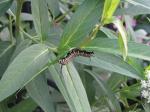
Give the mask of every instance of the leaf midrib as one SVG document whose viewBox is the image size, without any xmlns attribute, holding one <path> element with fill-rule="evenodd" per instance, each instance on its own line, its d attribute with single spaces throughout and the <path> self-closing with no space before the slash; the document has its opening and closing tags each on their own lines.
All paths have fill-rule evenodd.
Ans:
<svg viewBox="0 0 150 112">
<path fill-rule="evenodd" d="M 81 21 L 79 25 L 78 23 L 78 25 L 74 31 L 68 38 L 66 42 L 63 46 L 66 46 L 69 42 L 72 37 L 77 31 L 82 24 L 83 22 L 84 24 L 84 20 L 91 14 L 91 12 L 96 8 L 94 7 L 91 9 L 92 10 L 88 12 L 90 13 L 86 14 L 88 15 L 84 17 L 82 23 Z M 97 1 L 95 5 L 93 6 L 96 6 L 99 1 Z M 64 37 L 63 36 L 63 38 L 64 38 Z"/>
</svg>

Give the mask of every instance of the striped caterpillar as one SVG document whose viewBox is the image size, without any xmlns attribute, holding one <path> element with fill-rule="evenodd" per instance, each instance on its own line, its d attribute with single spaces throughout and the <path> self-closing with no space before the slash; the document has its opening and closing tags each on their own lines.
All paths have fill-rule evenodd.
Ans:
<svg viewBox="0 0 150 112">
<path fill-rule="evenodd" d="M 84 50 L 82 50 L 78 48 L 76 48 L 72 49 L 71 51 L 69 51 L 65 57 L 60 59 L 59 62 L 61 65 L 65 65 L 69 63 L 68 62 L 72 60 L 74 58 L 78 56 L 89 57 L 90 58 L 94 53 L 95 52 L 91 52 Z"/>
</svg>

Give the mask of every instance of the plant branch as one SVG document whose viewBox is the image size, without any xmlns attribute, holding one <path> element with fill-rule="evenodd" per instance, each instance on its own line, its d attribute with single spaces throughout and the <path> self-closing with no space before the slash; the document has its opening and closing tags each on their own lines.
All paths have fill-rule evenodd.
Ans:
<svg viewBox="0 0 150 112">
<path fill-rule="evenodd" d="M 24 0 L 17 0 L 17 5 L 16 18 L 16 37 L 20 36 L 19 35 L 20 25 L 20 16 L 22 8 L 22 7 Z"/>
</svg>

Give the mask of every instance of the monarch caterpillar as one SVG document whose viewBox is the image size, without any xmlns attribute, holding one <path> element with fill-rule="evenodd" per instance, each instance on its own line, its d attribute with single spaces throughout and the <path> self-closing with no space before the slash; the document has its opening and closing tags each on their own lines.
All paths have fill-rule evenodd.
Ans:
<svg viewBox="0 0 150 112">
<path fill-rule="evenodd" d="M 82 50 L 78 48 L 75 48 L 73 49 L 67 53 L 67 55 L 63 58 L 60 59 L 59 62 L 61 65 L 65 65 L 68 64 L 69 60 L 70 61 L 77 56 L 90 57 L 94 54 L 94 52 L 90 52 L 85 50 Z"/>
</svg>

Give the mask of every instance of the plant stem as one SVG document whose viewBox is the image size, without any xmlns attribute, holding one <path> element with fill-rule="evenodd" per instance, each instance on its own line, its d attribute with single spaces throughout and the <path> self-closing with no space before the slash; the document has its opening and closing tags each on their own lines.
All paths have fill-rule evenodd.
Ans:
<svg viewBox="0 0 150 112">
<path fill-rule="evenodd" d="M 12 17 L 13 16 L 9 15 L 9 29 L 11 42 L 13 45 L 14 41 L 12 30 Z"/>
<path fill-rule="evenodd" d="M 32 36 L 27 33 L 20 27 L 20 31 L 24 33 L 27 37 L 36 43 L 39 43 L 39 41 L 38 41 L 32 37 Z"/>
<path fill-rule="evenodd" d="M 22 8 L 22 7 L 24 0 L 17 0 L 17 5 L 16 18 L 16 37 L 20 36 L 19 35 L 20 25 L 20 16 Z"/>
</svg>

